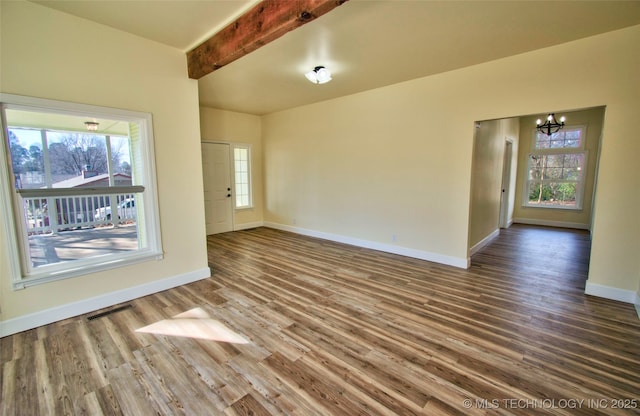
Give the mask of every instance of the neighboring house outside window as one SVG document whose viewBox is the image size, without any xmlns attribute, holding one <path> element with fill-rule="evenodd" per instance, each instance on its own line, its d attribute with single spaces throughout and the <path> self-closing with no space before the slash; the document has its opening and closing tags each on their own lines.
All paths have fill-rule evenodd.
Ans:
<svg viewBox="0 0 640 416">
<path fill-rule="evenodd" d="M 523 205 L 528 207 L 566 209 L 581 210 L 583 205 L 583 198 L 584 184 L 586 176 L 585 171 L 587 159 L 587 153 L 584 149 L 586 139 L 585 128 L 580 126 L 568 126 L 550 136 L 537 131 L 534 134 L 532 149 L 528 157 L 528 163 Z"/>
</svg>

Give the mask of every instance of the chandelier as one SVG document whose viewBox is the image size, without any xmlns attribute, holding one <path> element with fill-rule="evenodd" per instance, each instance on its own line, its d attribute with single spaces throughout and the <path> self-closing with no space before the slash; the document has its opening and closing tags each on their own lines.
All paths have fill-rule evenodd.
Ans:
<svg viewBox="0 0 640 416">
<path fill-rule="evenodd" d="M 560 117 L 560 122 L 556 119 L 554 114 L 552 113 L 548 115 L 545 123 L 542 123 L 541 118 L 536 121 L 538 131 L 545 134 L 549 136 L 557 132 L 564 127 L 565 123 L 565 116 Z"/>
</svg>

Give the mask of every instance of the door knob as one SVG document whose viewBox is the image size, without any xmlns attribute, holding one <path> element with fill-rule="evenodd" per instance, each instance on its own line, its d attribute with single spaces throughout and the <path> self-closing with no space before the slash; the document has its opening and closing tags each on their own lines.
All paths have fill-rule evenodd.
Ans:
<svg viewBox="0 0 640 416">
<path fill-rule="evenodd" d="M 231 194 L 227 194 L 227 197 L 231 197 Z"/>
</svg>

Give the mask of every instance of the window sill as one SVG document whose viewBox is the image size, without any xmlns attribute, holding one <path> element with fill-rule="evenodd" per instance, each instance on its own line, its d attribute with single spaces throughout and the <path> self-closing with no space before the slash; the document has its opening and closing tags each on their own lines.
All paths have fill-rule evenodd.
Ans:
<svg viewBox="0 0 640 416">
<path fill-rule="evenodd" d="M 531 205 L 526 204 L 522 205 L 523 208 L 542 209 L 551 209 L 567 211 L 574 211 L 578 212 L 583 211 L 583 208 L 579 207 L 560 206 L 552 205 Z"/>
<path fill-rule="evenodd" d="M 50 270 L 42 271 L 12 282 L 12 286 L 13 290 L 20 290 L 32 286 L 79 276 L 90 274 L 139 263 L 154 260 L 161 260 L 164 254 L 160 251 L 150 251 L 140 252 L 129 255 L 121 255 L 114 257 L 105 258 L 102 262 L 96 264 L 95 259 L 89 264 L 77 264 L 65 263 L 66 268 L 59 270 Z"/>
</svg>

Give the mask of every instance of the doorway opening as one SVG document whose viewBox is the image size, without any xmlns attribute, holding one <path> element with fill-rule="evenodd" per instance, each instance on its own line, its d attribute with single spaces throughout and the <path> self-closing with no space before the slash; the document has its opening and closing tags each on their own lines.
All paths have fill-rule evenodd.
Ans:
<svg viewBox="0 0 640 416">
<path fill-rule="evenodd" d="M 501 229 L 507 228 L 514 224 L 524 224 L 584 230 L 591 230 L 593 205 L 596 191 L 598 163 L 605 110 L 605 106 L 571 111 L 555 111 L 556 115 L 566 117 L 565 128 L 548 136 L 537 131 L 536 120 L 546 118 L 547 114 L 537 114 L 476 122 L 473 157 L 469 233 L 469 252 L 472 256 L 499 234 Z"/>
</svg>

